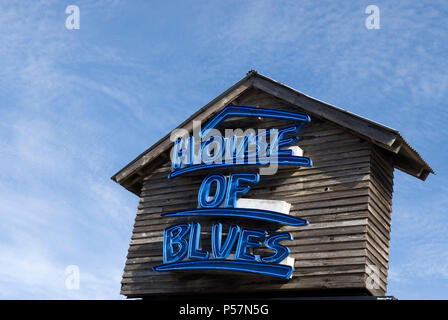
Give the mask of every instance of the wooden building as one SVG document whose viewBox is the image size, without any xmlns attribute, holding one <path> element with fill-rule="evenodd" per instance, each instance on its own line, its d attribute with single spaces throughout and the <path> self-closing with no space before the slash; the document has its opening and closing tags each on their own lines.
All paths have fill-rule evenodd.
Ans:
<svg viewBox="0 0 448 320">
<path fill-rule="evenodd" d="M 178 127 L 193 131 L 193 120 L 207 121 L 228 105 L 250 106 L 306 113 L 312 120 L 302 128 L 296 143 L 313 162 L 312 167 L 281 166 L 275 175 L 265 176 L 246 194 L 246 198 L 282 200 L 292 205 L 290 214 L 309 220 L 309 225 L 298 228 L 245 220 L 244 226 L 262 227 L 270 232 L 289 231 L 295 239 L 287 244 L 294 259 L 294 272 L 289 280 L 238 272 L 198 271 L 158 272 L 152 268 L 162 263 L 163 232 L 166 227 L 180 221 L 202 221 L 201 240 L 205 249 L 210 246 L 209 241 L 211 225 L 216 218 L 205 217 L 165 218 L 161 213 L 188 208 L 196 208 L 199 186 L 208 172 L 199 171 L 168 180 L 171 169 L 170 154 L 173 144 L 168 134 L 113 176 L 113 180 L 140 197 L 140 200 L 123 275 L 121 294 L 130 297 L 144 297 L 210 295 L 284 296 L 323 295 L 385 295 L 387 283 L 392 207 L 393 175 L 395 167 L 424 181 L 433 170 L 404 139 L 398 131 L 317 100 L 251 70 L 245 77 L 195 113 Z M 252 119 L 237 118 L 224 121 L 220 128 L 266 128 L 282 126 L 284 121 L 259 118 Z M 226 174 L 239 168 L 217 169 L 212 170 Z M 232 223 L 231 218 L 222 218 L 222 223 Z"/>
</svg>

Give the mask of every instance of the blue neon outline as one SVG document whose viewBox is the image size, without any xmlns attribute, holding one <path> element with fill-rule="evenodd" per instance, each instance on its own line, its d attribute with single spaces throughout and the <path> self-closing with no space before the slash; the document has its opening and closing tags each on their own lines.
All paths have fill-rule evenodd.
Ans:
<svg viewBox="0 0 448 320">
<path fill-rule="evenodd" d="M 260 256 L 256 256 L 249 253 L 247 251 L 248 248 L 256 248 L 262 246 L 266 237 L 268 233 L 264 230 L 250 229 L 242 229 L 241 233 L 239 237 L 237 246 L 235 254 L 235 259 L 242 261 L 255 261 L 259 262 Z"/>
<path fill-rule="evenodd" d="M 268 263 L 278 263 L 285 259 L 291 253 L 290 249 L 286 246 L 279 243 L 282 241 L 294 241 L 293 235 L 289 232 L 280 232 L 282 233 L 277 233 L 269 235 L 265 240 L 264 243 L 266 247 L 274 251 L 272 254 L 263 256 L 260 257 L 261 262 Z"/>
<path fill-rule="evenodd" d="M 205 178 L 203 180 L 199 189 L 198 196 L 198 206 L 205 208 L 211 208 L 219 206 L 225 199 L 227 184 L 227 178 L 221 174 L 210 174 Z M 211 186 L 215 180 L 217 185 L 216 190 L 214 196 L 212 200 L 208 201 L 208 196 L 210 196 L 210 192 Z"/>
<path fill-rule="evenodd" d="M 190 147 L 191 140 L 190 137 L 188 139 L 178 138 L 174 141 L 173 150 L 173 157 L 171 165 L 172 169 L 175 170 L 182 165 L 182 158 L 187 158 L 189 162 L 191 158 L 191 156 L 190 158 L 192 152 L 190 150 L 190 154 L 184 153 L 184 149 L 189 150 L 187 149 L 193 150 Z"/>
<path fill-rule="evenodd" d="M 185 236 L 189 233 L 190 229 L 190 224 L 184 223 L 180 223 L 178 224 L 172 225 L 164 229 L 163 240 L 163 259 L 164 263 L 172 261 L 175 262 L 184 258 L 187 254 L 189 245 L 188 241 L 186 241 Z M 174 241 L 167 241 L 168 233 L 173 234 L 173 231 L 177 231 L 175 236 L 176 236 L 177 241 L 173 242 Z M 175 252 L 173 252 L 173 244 L 178 244 L 178 250 Z M 168 254 L 172 258 L 168 260 Z M 167 244 L 169 244 L 169 248 L 166 248 Z"/>
<path fill-rule="evenodd" d="M 206 260 L 186 261 L 164 264 L 153 267 L 153 270 L 158 272 L 163 271 L 196 270 L 224 270 L 245 272 L 278 277 L 286 279 L 290 279 L 294 271 L 293 267 L 286 265 L 255 262 L 240 261 L 234 260 L 215 259 L 211 260 Z"/>
<path fill-rule="evenodd" d="M 215 223 L 212 227 L 211 242 L 212 240 L 212 254 L 215 259 L 226 259 L 235 245 L 242 229 L 237 225 L 230 225 L 226 239 L 223 245 L 222 240 L 222 223 Z"/>
<path fill-rule="evenodd" d="M 215 128 L 223 121 L 227 118 L 231 116 L 261 117 L 274 118 L 279 119 L 292 120 L 302 122 L 310 122 L 311 118 L 306 114 L 295 112 L 290 112 L 281 110 L 253 107 L 233 105 L 227 105 L 216 115 L 205 124 L 201 129 L 201 137 L 204 137 L 207 130 Z"/>
<path fill-rule="evenodd" d="M 252 165 L 266 165 L 270 162 L 280 165 L 291 165 L 311 167 L 312 163 L 311 159 L 304 157 L 300 157 L 292 156 L 292 151 L 288 150 L 280 150 L 280 147 L 292 144 L 299 139 L 295 137 L 284 138 L 282 135 L 300 131 L 304 124 L 311 121 L 311 117 L 306 114 L 297 112 L 291 112 L 280 110 L 245 106 L 231 105 L 227 105 L 216 115 L 207 122 L 201 129 L 200 136 L 203 137 L 207 135 L 209 130 L 216 128 L 222 121 L 231 116 L 259 117 L 263 117 L 290 120 L 300 122 L 301 124 L 291 126 L 279 129 L 278 144 L 278 161 L 274 162 L 276 160 L 270 157 L 266 157 L 256 160 L 254 164 L 239 163 L 237 158 L 233 158 L 237 163 L 217 163 L 219 164 L 209 163 L 192 164 L 182 168 L 175 168 L 178 164 L 173 167 L 173 171 L 168 176 L 170 179 L 184 174 L 200 170 L 204 170 L 208 168 L 213 168 L 237 166 Z M 221 153 L 227 152 L 223 146 Z M 280 133 L 281 130 L 285 130 L 285 132 Z M 258 151 L 256 155 L 258 158 Z"/>
<path fill-rule="evenodd" d="M 201 230 L 201 226 L 199 223 L 193 222 L 190 227 L 190 237 L 188 243 L 188 258 L 191 259 L 203 259 L 205 260 L 209 258 L 209 252 L 203 251 L 199 249 L 200 238 Z"/>
<path fill-rule="evenodd" d="M 257 159 L 255 163 L 248 164 L 248 163 L 240 164 L 242 163 L 229 163 L 207 164 L 198 164 L 187 166 L 169 173 L 168 178 L 172 178 L 188 173 L 196 171 L 222 167 L 243 166 L 263 165 L 267 165 L 269 160 L 272 163 L 276 163 L 279 165 L 292 165 L 308 167 L 313 167 L 312 159 L 305 157 L 301 157 L 289 155 L 278 155 L 277 160 L 269 158 L 265 158 Z M 262 161 L 267 161 L 263 163 Z"/>
<path fill-rule="evenodd" d="M 209 216 L 228 217 L 235 218 L 235 217 L 259 220 L 272 222 L 284 224 L 292 226 L 304 226 L 310 224 L 307 220 L 297 217 L 277 212 L 259 209 L 237 208 L 197 208 L 193 209 L 188 209 L 162 213 L 161 216 L 166 217 L 174 217 L 197 216 Z"/>
</svg>

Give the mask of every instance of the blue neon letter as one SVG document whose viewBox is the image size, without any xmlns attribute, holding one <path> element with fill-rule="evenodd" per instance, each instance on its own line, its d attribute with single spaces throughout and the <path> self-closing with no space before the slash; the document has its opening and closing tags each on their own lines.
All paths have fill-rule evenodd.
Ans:
<svg viewBox="0 0 448 320">
<path fill-rule="evenodd" d="M 200 187 L 198 194 L 198 203 L 199 207 L 206 208 L 214 208 L 219 206 L 223 201 L 225 196 L 226 182 L 226 177 L 220 174 L 209 174 L 203 181 Z M 208 202 L 208 196 L 209 198 L 211 186 L 213 182 L 216 182 L 216 191 L 214 196 L 212 200 Z"/>
<path fill-rule="evenodd" d="M 164 263 L 175 262 L 184 258 L 187 252 L 188 248 L 188 242 L 184 239 L 190 228 L 190 224 L 179 224 L 168 227 L 164 230 L 164 236 L 163 259 Z M 174 250 L 174 245 L 177 245 L 177 250 Z"/>
<path fill-rule="evenodd" d="M 251 254 L 247 253 L 247 248 L 251 247 L 255 248 L 256 247 L 260 247 L 267 233 L 266 231 L 255 230 L 251 229 L 243 229 L 240 236 L 236 252 L 236 259 L 246 261 L 257 261 L 259 257 L 257 257 Z M 253 241 L 253 239 L 258 239 L 260 240 Z"/>
<path fill-rule="evenodd" d="M 223 246 L 222 243 L 222 223 L 215 223 L 212 228 L 212 251 L 214 258 L 219 259 L 226 259 L 229 255 L 231 251 L 234 246 L 240 232 L 239 226 L 235 225 L 231 225 L 226 239 Z"/>
<path fill-rule="evenodd" d="M 234 208 L 236 204 L 237 198 L 241 195 L 246 193 L 250 190 L 250 186 L 246 185 L 247 186 L 239 186 L 240 181 L 245 181 L 251 183 L 258 183 L 260 178 L 259 173 L 234 173 L 230 175 L 226 193 L 225 208 Z"/>
<path fill-rule="evenodd" d="M 265 241 L 265 246 L 270 249 L 274 250 L 274 253 L 266 256 L 261 256 L 261 261 L 265 263 L 278 263 L 287 257 L 290 253 L 290 249 L 282 244 L 278 243 L 283 240 L 293 240 L 292 234 L 287 232 L 282 232 L 284 233 L 279 233 L 273 234 L 267 237 Z"/>
<path fill-rule="evenodd" d="M 172 158 L 172 169 L 175 170 L 182 168 L 182 166 L 190 165 L 192 164 L 193 142 L 193 137 L 186 137 L 182 138 L 179 138 L 174 142 Z"/>
<path fill-rule="evenodd" d="M 188 254 L 188 258 L 193 259 L 208 259 L 209 255 L 209 253 L 204 251 L 199 250 L 200 244 L 200 224 L 198 223 L 192 223 L 191 227 L 189 243 Z"/>
</svg>

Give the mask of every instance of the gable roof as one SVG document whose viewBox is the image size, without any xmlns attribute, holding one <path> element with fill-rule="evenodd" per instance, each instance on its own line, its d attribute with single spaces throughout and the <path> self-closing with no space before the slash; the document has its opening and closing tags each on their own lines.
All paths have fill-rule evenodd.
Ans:
<svg viewBox="0 0 448 320">
<path fill-rule="evenodd" d="M 327 120 L 341 126 L 370 141 L 376 145 L 392 153 L 394 160 L 394 167 L 418 178 L 424 181 L 433 170 L 423 159 L 405 140 L 397 130 L 388 127 L 306 95 L 294 89 L 251 70 L 247 75 L 196 112 L 183 122 L 176 129 L 182 128 L 191 132 L 193 127 L 193 120 L 206 121 L 249 89 L 256 88 L 298 107 L 310 114 Z M 144 176 L 148 173 L 148 169 L 155 160 L 171 147 L 170 132 L 110 178 L 138 196 Z"/>
</svg>

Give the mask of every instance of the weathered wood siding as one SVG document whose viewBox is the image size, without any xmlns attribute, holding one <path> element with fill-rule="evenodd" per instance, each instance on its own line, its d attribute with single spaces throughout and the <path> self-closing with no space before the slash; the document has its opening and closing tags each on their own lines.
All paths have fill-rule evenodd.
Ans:
<svg viewBox="0 0 448 320">
<path fill-rule="evenodd" d="M 206 172 L 186 175 L 169 180 L 167 176 L 170 171 L 169 155 L 145 177 L 122 281 L 122 294 L 131 297 L 166 294 L 251 293 L 308 290 L 351 289 L 367 292 L 374 295 L 384 295 L 386 290 L 393 176 L 393 169 L 384 153 L 372 144 L 338 126 L 312 116 L 312 122 L 300 131 L 298 144 L 304 151 L 304 155 L 313 159 L 313 168 L 303 168 L 280 166 L 277 174 L 270 176 L 262 176 L 259 184 L 254 185 L 245 198 L 284 200 L 292 204 L 291 214 L 307 219 L 311 223 L 305 227 L 291 227 L 253 221 L 201 218 L 161 218 L 159 213 L 197 207 L 197 192 Z M 265 228 L 268 232 L 289 231 L 294 235 L 294 241 L 286 242 L 295 260 L 295 271 L 291 280 L 285 280 L 249 274 L 206 271 L 186 272 L 154 272 L 151 267 L 162 263 L 163 229 L 172 224 L 192 220 L 202 222 L 201 245 L 206 250 L 210 248 L 210 230 L 213 222 L 222 221 L 225 232 L 231 222 L 244 227 Z M 261 106 L 296 111 L 300 110 L 266 94 L 254 90 L 237 100 L 234 104 Z M 227 128 L 266 127 L 283 127 L 285 122 L 238 119 L 225 123 Z M 379 281 L 372 282 L 371 270 L 379 270 Z M 226 173 L 242 169 L 221 170 Z"/>
</svg>

